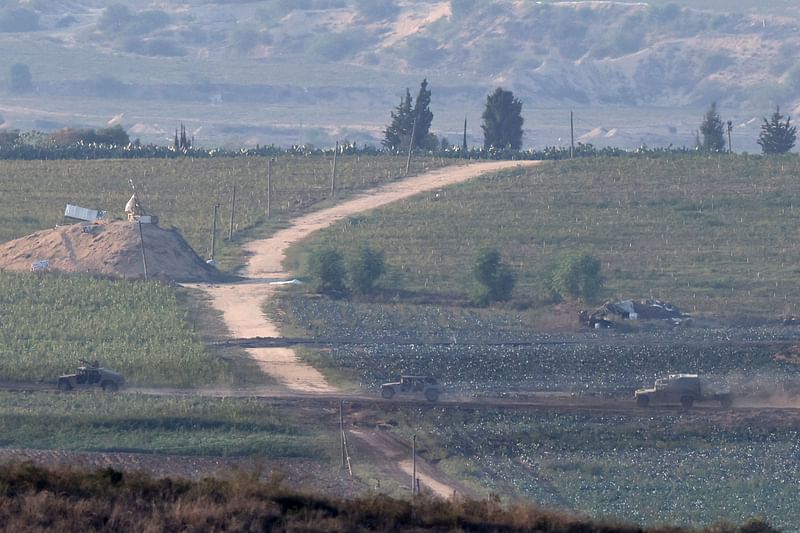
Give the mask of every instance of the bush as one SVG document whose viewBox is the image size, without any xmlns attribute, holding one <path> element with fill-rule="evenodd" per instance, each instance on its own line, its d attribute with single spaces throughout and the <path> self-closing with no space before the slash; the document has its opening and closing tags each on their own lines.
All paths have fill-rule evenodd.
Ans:
<svg viewBox="0 0 800 533">
<path fill-rule="evenodd" d="M 563 299 L 569 296 L 580 298 L 586 301 L 593 301 L 597 296 L 602 288 L 604 282 L 601 272 L 601 263 L 598 259 L 586 253 L 575 253 L 564 256 L 555 269 L 552 275 L 551 290 L 555 296 Z"/>
<path fill-rule="evenodd" d="M 344 281 L 346 272 L 342 256 L 339 252 L 334 249 L 327 248 L 327 249 L 316 250 L 310 254 L 308 265 L 308 273 L 312 281 L 312 287 L 317 292 L 331 294 L 341 293 L 345 291 Z"/>
<path fill-rule="evenodd" d="M 506 301 L 511 299 L 512 292 L 516 281 L 513 273 L 508 266 L 503 263 L 500 253 L 495 249 L 489 249 L 481 252 L 477 258 L 473 270 L 475 277 L 479 284 L 478 292 L 473 299 L 480 305 L 485 305 L 497 301 Z"/>
<path fill-rule="evenodd" d="M 348 275 L 350 282 L 350 287 L 355 291 L 362 294 L 367 294 L 373 292 L 378 279 L 385 271 L 384 253 L 365 246 L 359 251 L 357 255 L 353 256 L 348 263 Z"/>
</svg>

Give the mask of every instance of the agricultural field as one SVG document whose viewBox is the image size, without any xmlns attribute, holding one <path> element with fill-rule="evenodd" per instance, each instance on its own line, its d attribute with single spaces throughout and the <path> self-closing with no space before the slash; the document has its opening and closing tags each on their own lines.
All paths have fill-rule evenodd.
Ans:
<svg viewBox="0 0 800 533">
<path fill-rule="evenodd" d="M 524 314 L 513 310 L 347 302 L 305 297 L 299 292 L 283 295 L 281 304 L 289 321 L 313 338 L 355 341 L 364 345 L 335 344 L 326 350 L 310 356 L 319 368 L 371 390 L 403 373 L 438 376 L 452 394 L 490 394 L 532 391 L 554 391 L 576 393 L 597 393 L 630 399 L 634 390 L 669 372 L 698 372 L 743 393 L 758 394 L 761 388 L 794 390 L 800 387 L 800 368 L 794 363 L 774 360 L 780 342 L 800 341 L 800 331 L 780 326 L 768 328 L 712 329 L 687 328 L 629 334 L 589 333 L 564 336 L 537 334 Z"/>
<path fill-rule="evenodd" d="M 108 211 L 109 218 L 125 218 L 124 207 L 131 194 L 128 180 L 133 179 L 145 210 L 160 216 L 162 227 L 176 227 L 200 256 L 209 257 L 214 204 L 220 204 L 216 258 L 222 270 L 231 271 L 243 262 L 240 247 L 242 241 L 279 227 L 289 219 L 330 200 L 331 155 L 279 155 L 272 164 L 270 214 L 267 220 L 267 177 L 268 157 L 198 158 L 75 161 L 0 161 L 0 243 L 62 223 L 65 204 L 69 203 Z M 405 171 L 406 158 L 382 155 L 370 156 L 343 155 L 338 158 L 336 198 L 345 198 L 359 191 L 402 176 Z M 414 160 L 411 171 L 419 172 L 455 161 L 421 157 Z M 235 184 L 237 200 L 233 220 L 233 242 L 229 241 L 232 192 Z"/>
<path fill-rule="evenodd" d="M 295 268 L 303 268 L 302 252 L 324 245 L 334 247 L 347 254 L 366 244 L 385 252 L 388 271 L 382 284 L 390 295 L 435 298 L 466 303 L 473 285 L 471 269 L 481 248 L 496 247 L 518 276 L 512 307 L 535 307 L 550 303 L 549 273 L 565 252 L 587 251 L 601 260 L 606 287 L 600 298 L 657 298 L 672 302 L 687 312 L 759 320 L 799 313 L 800 288 L 795 281 L 800 269 L 800 247 L 797 240 L 800 217 L 800 157 L 771 158 L 719 155 L 590 159 L 543 164 L 534 168 L 489 175 L 449 189 L 435 197 L 428 195 L 395 204 L 377 212 L 344 220 L 291 251 Z"/>
<path fill-rule="evenodd" d="M 552 508 L 575 511 L 598 517 L 610 517 L 644 524 L 707 525 L 716 521 L 740 522 L 751 516 L 763 516 L 776 527 L 795 532 L 800 511 L 796 488 L 800 482 L 800 470 L 796 459 L 800 449 L 796 422 L 789 421 L 782 413 L 774 413 L 773 419 L 758 419 L 751 413 L 661 414 L 657 416 L 553 412 L 541 413 L 509 409 L 494 411 L 439 407 L 412 413 L 394 412 L 389 415 L 404 419 L 404 433 L 416 432 L 420 443 L 444 471 L 457 472 L 489 490 Z"/>
<path fill-rule="evenodd" d="M 236 398 L 162 397 L 128 394 L 108 395 L 101 393 L 40 393 L 0 392 L 0 447 L 105 452 L 129 452 L 221 457 L 226 456 L 300 457 L 329 461 L 335 449 L 334 432 L 313 425 L 296 414 L 275 408 L 258 399 Z"/>
<path fill-rule="evenodd" d="M 36 275 L 0 271 L 0 381 L 43 382 L 54 383 L 60 374 L 74 372 L 80 359 L 99 360 L 103 365 L 121 372 L 129 385 L 189 387 L 206 386 L 230 386 L 235 380 L 230 366 L 204 346 L 193 326 L 196 307 L 182 306 L 174 289 L 156 282 L 117 282 L 80 276 Z"/>
</svg>

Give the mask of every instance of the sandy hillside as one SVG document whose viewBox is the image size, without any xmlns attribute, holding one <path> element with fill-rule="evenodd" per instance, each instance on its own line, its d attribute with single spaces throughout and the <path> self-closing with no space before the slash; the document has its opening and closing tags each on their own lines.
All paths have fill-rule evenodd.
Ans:
<svg viewBox="0 0 800 533">
<path fill-rule="evenodd" d="M 83 225 L 78 223 L 41 231 L 0 245 L 0 269 L 19 271 L 29 271 L 33 262 L 45 260 L 49 262 L 49 271 L 73 273 L 88 273 L 126 279 L 143 278 L 141 243 L 138 224 L 125 221 L 113 221 Z M 213 281 L 219 277 L 218 272 L 203 261 L 176 230 L 169 230 L 150 224 L 142 224 L 142 232 L 144 238 L 148 277 L 173 281 Z"/>
</svg>

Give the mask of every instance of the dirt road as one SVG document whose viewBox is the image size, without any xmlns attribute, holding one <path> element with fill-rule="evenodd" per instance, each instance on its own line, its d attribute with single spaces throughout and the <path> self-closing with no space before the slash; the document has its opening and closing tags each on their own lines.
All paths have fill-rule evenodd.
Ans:
<svg viewBox="0 0 800 533">
<path fill-rule="evenodd" d="M 282 268 L 287 248 L 314 232 L 323 229 L 344 218 L 428 191 L 469 180 L 483 174 L 521 166 L 534 165 L 538 162 L 497 161 L 475 163 L 463 166 L 449 167 L 390 183 L 368 191 L 332 207 L 308 214 L 291 221 L 289 226 L 269 238 L 248 243 L 244 250 L 250 255 L 242 273 L 246 281 L 228 284 L 205 284 L 191 285 L 207 292 L 214 308 L 221 312 L 224 320 L 233 338 L 280 337 L 278 326 L 261 311 L 265 303 L 273 295 L 277 285 L 289 279 L 291 275 Z M 292 348 L 248 348 L 247 352 L 259 365 L 261 369 L 291 391 L 326 393 L 334 391 L 319 371 L 301 361 Z"/>
</svg>

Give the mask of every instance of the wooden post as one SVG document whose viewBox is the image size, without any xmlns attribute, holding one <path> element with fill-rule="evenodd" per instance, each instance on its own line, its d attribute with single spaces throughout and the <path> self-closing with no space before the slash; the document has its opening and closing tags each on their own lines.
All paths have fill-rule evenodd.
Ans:
<svg viewBox="0 0 800 533">
<path fill-rule="evenodd" d="M 147 264 L 146 258 L 145 247 L 143 236 L 142 224 L 139 220 L 138 226 L 140 237 L 140 243 L 142 259 L 144 276 L 145 281 L 149 280 L 148 279 Z"/>
<path fill-rule="evenodd" d="M 575 149 L 574 144 L 574 122 L 573 113 L 571 110 L 570 115 L 570 119 L 571 137 L 570 158 L 574 158 L 574 153 Z"/>
<path fill-rule="evenodd" d="M 732 154 L 732 150 L 731 135 L 733 128 L 733 124 L 731 120 L 728 120 L 727 123 L 728 144 L 729 150 L 729 154 Z"/>
<path fill-rule="evenodd" d="M 416 434 L 414 434 L 412 438 L 412 482 L 411 486 L 412 490 L 412 502 L 414 496 L 416 493 Z"/>
<path fill-rule="evenodd" d="M 465 116 L 464 124 L 463 137 L 462 145 L 462 149 L 464 153 L 464 157 L 467 158 L 468 156 L 467 132 L 467 117 Z"/>
<path fill-rule="evenodd" d="M 333 159 L 331 178 L 331 198 L 335 197 L 335 183 L 336 173 L 337 157 L 339 145 L 338 140 L 336 143 Z"/>
<path fill-rule="evenodd" d="M 346 464 L 346 456 L 344 434 L 344 430 L 343 407 L 343 401 L 340 400 L 340 429 L 341 451 L 341 469 L 344 469 Z"/>
<path fill-rule="evenodd" d="M 213 262 L 215 255 L 216 236 L 217 216 L 218 212 L 219 204 L 215 204 L 214 207 L 212 227 L 211 252 L 211 259 Z"/>
<path fill-rule="evenodd" d="M 405 172 L 405 176 L 408 176 L 410 171 L 411 160 L 414 143 L 414 140 L 416 128 L 416 123 L 417 119 L 415 118 L 412 126 L 411 139 L 410 137 L 409 147 Z"/>
<path fill-rule="evenodd" d="M 231 210 L 230 214 L 229 233 L 229 241 L 232 241 L 233 233 L 233 228 L 234 218 L 236 199 L 236 185 L 234 182 L 232 191 Z"/>
<path fill-rule="evenodd" d="M 272 166 L 274 159 L 269 157 L 268 161 L 267 176 L 267 217 L 269 218 L 271 214 L 271 192 L 272 170 Z"/>
</svg>

